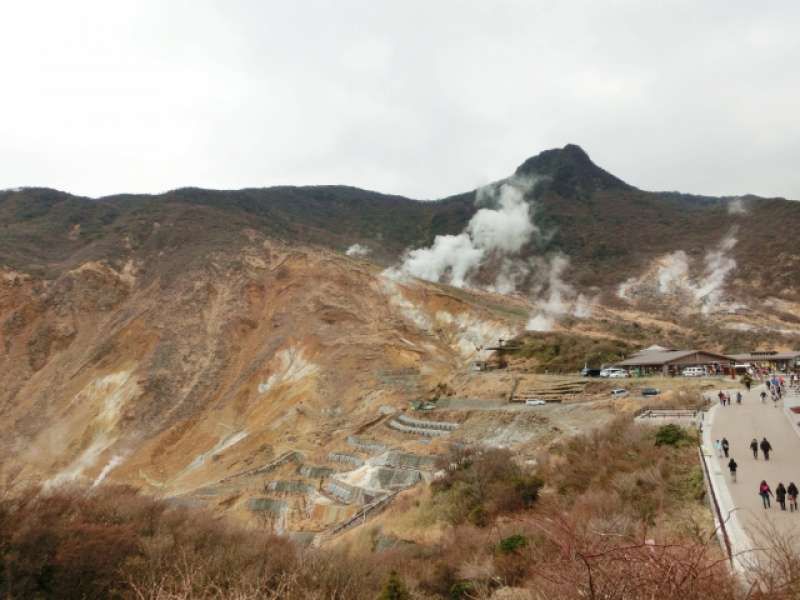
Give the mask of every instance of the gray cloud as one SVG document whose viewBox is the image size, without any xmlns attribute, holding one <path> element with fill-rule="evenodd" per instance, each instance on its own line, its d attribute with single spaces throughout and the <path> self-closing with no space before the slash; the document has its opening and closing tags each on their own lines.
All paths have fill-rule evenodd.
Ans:
<svg viewBox="0 0 800 600">
<path fill-rule="evenodd" d="M 800 150 L 800 79 L 794 76 L 800 57 L 800 40 L 793 30 L 800 17 L 800 5 L 786 1 L 762 5 L 740 2 L 498 2 L 458 1 L 385 3 L 351 0 L 341 2 L 175 1 L 144 0 L 134 3 L 17 3 L 5 7 L 0 47 L 5 89 L 0 99 L 0 187 L 46 185 L 92 196 L 124 191 L 155 192 L 186 185 L 226 188 L 280 184 L 344 183 L 422 198 L 441 197 L 501 178 L 530 154 L 570 142 L 581 144 L 601 166 L 644 189 L 677 189 L 693 193 L 781 195 L 800 199 L 800 175 L 793 163 Z"/>
</svg>

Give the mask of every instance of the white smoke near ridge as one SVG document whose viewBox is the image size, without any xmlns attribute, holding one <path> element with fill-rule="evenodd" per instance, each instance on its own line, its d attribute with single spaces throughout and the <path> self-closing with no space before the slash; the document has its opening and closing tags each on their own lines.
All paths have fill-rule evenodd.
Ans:
<svg viewBox="0 0 800 600">
<path fill-rule="evenodd" d="M 747 215 L 749 212 L 746 206 L 743 198 L 736 198 L 727 203 L 727 211 L 729 215 Z"/>
<path fill-rule="evenodd" d="M 550 259 L 543 270 L 547 272 L 547 298 L 538 304 L 538 312 L 528 322 L 526 329 L 530 331 L 551 331 L 557 318 L 570 313 L 575 314 L 579 312 L 577 301 L 571 300 L 575 293 L 573 287 L 563 281 L 562 275 L 569 266 L 569 258 L 562 254 L 557 254 Z M 584 306 L 579 310 L 585 312 L 588 307 Z M 583 305 L 588 304 L 584 298 Z"/>
<path fill-rule="evenodd" d="M 473 286 L 504 294 L 515 293 L 523 283 L 533 281 L 531 288 L 531 299 L 538 299 L 536 311 L 527 324 L 527 330 L 546 331 L 552 329 L 557 319 L 568 314 L 582 319 L 592 315 L 592 305 L 597 301 L 576 293 L 573 287 L 563 281 L 563 274 L 569 267 L 569 258 L 561 253 L 544 257 L 520 258 L 519 253 L 535 236 L 544 241 L 546 237 L 531 220 L 534 206 L 526 201 L 526 194 L 536 185 L 537 179 L 511 178 L 500 184 L 489 185 L 476 191 L 476 202 L 480 205 L 491 204 L 493 208 L 481 208 L 474 215 L 463 232 L 456 235 L 438 235 L 430 247 L 407 251 L 401 266 L 387 269 L 383 273 L 385 280 L 402 281 L 411 276 L 435 282 L 443 282 L 458 287 Z M 498 267 L 493 284 L 477 286 L 472 278 L 489 259 Z M 406 312 L 410 310 L 408 306 L 403 306 Z"/>
<path fill-rule="evenodd" d="M 707 253 L 705 257 L 705 271 L 703 279 L 699 281 L 695 291 L 695 298 L 702 303 L 702 313 L 707 314 L 717 308 L 724 292 L 724 282 L 728 275 L 737 265 L 736 260 L 727 255 L 737 244 L 736 232 L 735 228 L 721 240 L 716 249 Z"/>
<path fill-rule="evenodd" d="M 667 294 L 682 286 L 686 285 L 689 280 L 689 262 L 688 257 L 684 251 L 679 250 L 663 257 L 657 273 L 658 285 L 658 289 L 661 294 Z"/>
<path fill-rule="evenodd" d="M 572 315 L 577 318 L 582 319 L 590 318 L 593 313 L 593 306 L 596 302 L 598 298 L 591 299 L 583 294 L 579 294 L 573 306 Z"/>
<path fill-rule="evenodd" d="M 356 257 L 363 257 L 368 255 L 372 252 L 370 248 L 357 243 L 355 243 L 348 248 L 345 253 L 347 256 Z"/>
<path fill-rule="evenodd" d="M 626 280 L 619 285 L 616 293 L 617 297 L 623 300 L 627 301 L 631 299 L 630 293 L 637 285 L 638 281 L 635 277 L 631 277 Z"/>
<path fill-rule="evenodd" d="M 449 279 L 447 282 L 455 287 L 464 287 L 470 274 L 479 266 L 485 256 L 485 249 L 476 247 L 473 241 L 467 233 L 462 233 L 458 235 L 442 235 L 436 237 L 431 247 L 413 250 L 409 252 L 400 268 L 400 271 L 425 280 L 437 282 Z"/>
<path fill-rule="evenodd" d="M 525 195 L 535 184 L 535 180 L 512 178 L 499 185 L 489 185 L 477 191 L 476 200 L 478 204 L 493 203 L 496 208 L 480 208 L 473 216 L 464 231 L 457 235 L 437 235 L 431 247 L 409 250 L 399 268 L 391 270 L 434 282 L 444 282 L 459 288 L 469 285 L 470 279 L 484 262 L 491 257 L 506 257 L 516 255 L 538 230 L 531 220 L 531 206 L 525 199 Z M 517 280 L 512 274 L 513 265 L 505 262 L 506 268 L 502 268 L 494 287 L 507 293 L 514 290 Z"/>
<path fill-rule="evenodd" d="M 651 290 L 661 295 L 685 294 L 688 301 L 694 301 L 696 307 L 704 314 L 743 307 L 723 302 L 725 280 L 738 263 L 729 254 L 737 244 L 737 231 L 735 227 L 723 237 L 714 249 L 707 252 L 703 259 L 704 267 L 702 275 L 693 280 L 690 274 L 690 261 L 688 256 L 682 249 L 660 257 L 653 282 L 652 271 L 640 278 L 630 278 L 619 285 L 617 291 L 617 297 L 627 301 L 632 300 L 632 295 L 641 290 Z"/>
<path fill-rule="evenodd" d="M 501 262 L 495 280 L 494 284 L 487 287 L 488 291 L 496 292 L 502 294 L 510 294 L 516 292 L 519 287 L 523 282 L 531 273 L 530 265 L 520 260 L 516 260 L 505 257 Z"/>
</svg>

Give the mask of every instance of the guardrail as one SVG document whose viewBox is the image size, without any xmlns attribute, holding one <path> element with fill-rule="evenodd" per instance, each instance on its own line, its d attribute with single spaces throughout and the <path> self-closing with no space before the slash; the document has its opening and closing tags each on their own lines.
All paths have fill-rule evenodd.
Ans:
<svg viewBox="0 0 800 600">
<path fill-rule="evenodd" d="M 728 558 L 731 568 L 733 568 L 733 557 L 732 548 L 730 540 L 715 491 L 712 482 L 711 477 L 706 459 L 701 447 L 698 445 L 698 451 L 702 465 L 707 488 L 711 499 L 713 508 L 716 516 L 716 520 L 719 524 L 719 529 L 721 533 Z"/>
</svg>

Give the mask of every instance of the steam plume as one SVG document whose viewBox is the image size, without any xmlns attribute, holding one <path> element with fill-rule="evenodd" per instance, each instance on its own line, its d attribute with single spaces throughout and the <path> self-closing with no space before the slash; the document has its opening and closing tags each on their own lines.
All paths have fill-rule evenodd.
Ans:
<svg viewBox="0 0 800 600">
<path fill-rule="evenodd" d="M 355 243 L 348 248 L 345 252 L 347 256 L 356 257 L 361 257 L 366 256 L 371 253 L 371 249 L 368 247 L 360 245 L 362 244 Z"/>
<path fill-rule="evenodd" d="M 489 257 L 502 258 L 517 255 L 538 230 L 531 221 L 531 206 L 525 199 L 525 195 L 536 182 L 526 179 L 512 178 L 499 185 L 495 184 L 478 189 L 476 200 L 478 204 L 490 204 L 494 206 L 481 208 L 476 212 L 463 232 L 457 235 L 438 235 L 430 247 L 408 251 L 398 271 L 406 274 L 431 281 L 448 283 L 456 287 L 468 286 L 471 278 Z M 516 287 L 516 279 L 511 275 L 513 269 L 510 263 L 498 278 L 494 286 L 507 292 Z"/>
<path fill-rule="evenodd" d="M 620 284 L 617 291 L 617 296 L 624 300 L 631 300 L 633 296 L 643 293 L 666 295 L 678 294 L 705 315 L 729 308 L 729 304 L 722 302 L 725 282 L 737 263 L 730 254 L 737 243 L 737 229 L 733 228 L 722 238 L 715 248 L 707 252 L 703 258 L 703 269 L 701 275 L 692 278 L 690 271 L 690 261 L 688 255 L 681 250 L 666 255 L 658 259 L 654 274 L 652 270 L 639 278 L 631 278 Z"/>
<path fill-rule="evenodd" d="M 749 212 L 747 207 L 743 198 L 736 198 L 727 203 L 727 210 L 728 214 L 733 215 L 747 215 Z"/>
</svg>

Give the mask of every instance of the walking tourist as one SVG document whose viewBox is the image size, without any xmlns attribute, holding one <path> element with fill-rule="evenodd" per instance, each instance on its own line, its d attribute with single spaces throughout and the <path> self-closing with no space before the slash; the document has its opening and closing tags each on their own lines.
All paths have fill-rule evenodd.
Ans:
<svg viewBox="0 0 800 600">
<path fill-rule="evenodd" d="M 760 394 L 762 404 L 765 403 L 767 395 L 766 391 L 762 391 Z"/>
<path fill-rule="evenodd" d="M 753 439 L 750 444 L 750 447 L 753 453 L 754 459 L 757 460 L 759 446 L 758 442 L 756 438 L 753 438 Z"/>
<path fill-rule="evenodd" d="M 766 481 L 762 480 L 759 487 L 759 495 L 761 496 L 762 500 L 763 507 L 766 509 L 771 507 L 770 502 L 770 498 L 773 494 L 769 486 Z"/>
<path fill-rule="evenodd" d="M 729 456 L 729 451 L 730 445 L 727 439 L 728 438 L 723 438 L 721 444 L 724 455 L 727 459 Z"/>
<path fill-rule="evenodd" d="M 730 471 L 731 475 L 732 482 L 736 483 L 737 479 L 736 475 L 737 473 L 738 464 L 735 461 L 733 457 L 731 457 L 728 464 L 728 467 Z"/>
<path fill-rule="evenodd" d="M 785 503 L 787 491 L 782 482 L 779 483 L 775 491 L 775 496 L 780 506 L 782 511 L 786 511 L 786 503 Z"/>
<path fill-rule="evenodd" d="M 769 454 L 772 450 L 772 447 L 768 440 L 764 437 L 760 443 L 760 447 L 764 456 L 765 461 L 769 461 Z"/>
<path fill-rule="evenodd" d="M 794 512 L 798 510 L 797 499 L 798 493 L 798 489 L 794 482 L 790 482 L 790 483 L 787 489 L 787 492 L 789 500 L 789 508 L 790 512 Z"/>
<path fill-rule="evenodd" d="M 736 396 L 736 402 L 737 404 L 741 404 L 742 402 L 742 396 L 741 392 L 737 391 Z"/>
</svg>

